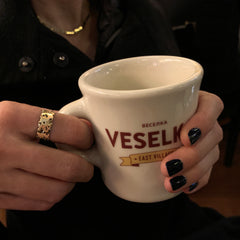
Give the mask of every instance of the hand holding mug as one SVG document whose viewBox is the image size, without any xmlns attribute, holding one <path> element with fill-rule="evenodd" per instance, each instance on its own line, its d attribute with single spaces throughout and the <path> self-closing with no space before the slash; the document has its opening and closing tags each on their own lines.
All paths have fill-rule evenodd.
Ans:
<svg viewBox="0 0 240 240">
<path fill-rule="evenodd" d="M 106 173 L 114 169 L 111 176 L 113 180 L 117 175 L 120 185 L 123 177 L 129 174 L 128 181 L 124 181 L 122 198 L 129 198 L 124 189 L 136 183 L 136 187 L 132 188 L 135 201 L 154 201 L 175 196 L 178 191 L 194 192 L 206 184 L 209 178 L 212 167 L 219 157 L 218 143 L 222 138 L 222 131 L 216 120 L 224 107 L 221 101 L 216 95 L 200 91 L 198 101 L 194 98 L 197 109 L 193 116 L 184 124 L 176 125 L 175 132 L 171 139 L 164 127 L 169 125 L 164 122 L 161 114 L 157 121 L 142 120 L 138 118 L 133 127 L 128 126 L 134 116 L 135 107 L 141 103 L 133 100 L 132 105 L 134 110 L 125 115 L 120 114 L 121 118 L 113 113 L 121 113 L 119 107 L 114 107 L 110 113 L 110 117 L 106 118 L 101 109 L 96 109 L 99 113 L 103 124 L 107 120 L 120 126 L 126 122 L 126 128 L 111 128 L 108 123 L 103 130 L 104 136 L 103 140 L 108 143 L 107 153 L 113 151 L 115 147 L 125 150 L 124 154 L 115 157 L 116 163 L 113 169 L 109 163 L 112 159 L 97 157 L 97 145 L 90 151 L 86 153 L 88 160 L 92 157 L 90 153 L 95 157 L 95 164 L 102 167 L 106 164 Z M 0 137 L 0 208 L 24 210 L 44 210 L 48 209 L 70 192 L 76 182 L 85 182 L 92 178 L 93 170 L 92 164 L 84 160 L 83 152 L 76 154 L 65 152 L 38 144 L 36 137 L 37 125 L 42 109 L 38 107 L 6 101 L 0 103 L 0 110 L 1 114 L 0 123 L 1 132 Z M 91 147 L 93 140 L 92 133 L 87 121 L 71 116 L 67 116 L 54 111 L 55 117 L 49 137 L 51 141 L 83 150 Z M 186 183 L 174 191 L 171 184 L 171 179 L 179 176 L 184 176 Z M 167 164 L 180 159 L 182 163 L 182 169 L 168 173 Z M 141 117 L 153 116 L 159 112 L 161 104 L 157 104 L 155 112 L 145 112 L 138 109 Z M 189 134 L 193 143 L 193 137 L 189 133 L 196 128 L 201 129 L 201 135 L 195 136 L 196 143 L 192 144 L 189 139 Z M 136 160 L 140 163 L 129 165 L 133 150 L 139 150 Z M 153 183 L 151 190 L 158 192 L 154 195 L 149 194 L 150 198 L 157 196 L 153 199 L 146 199 L 143 195 L 149 193 L 148 185 Z M 168 151 L 170 145 L 167 144 L 171 140 L 177 150 L 169 154 L 162 160 Z M 166 149 L 154 151 L 151 150 L 165 145 Z M 152 181 L 144 181 L 145 175 L 152 177 Z M 142 147 L 151 146 L 149 152 Z M 123 99 L 123 104 L 127 106 L 127 99 Z M 76 116 L 79 112 L 78 107 L 74 113 Z M 152 68 L 158 66 L 156 61 Z M 122 188 L 117 185 L 116 191 Z M 157 154 L 163 150 L 165 154 Z M 137 181 L 140 175 L 143 179 Z M 124 89 L 120 91 L 133 91 Z M 150 110 L 146 106 L 144 110 Z M 167 192 L 173 192 L 169 196 Z M 109 102 L 107 97 L 104 101 Z M 141 131 L 135 130 L 139 127 Z M 182 129 L 177 127 L 182 125 Z M 121 166 L 123 162 L 126 166 Z M 122 171 L 118 172 L 119 167 Z M 155 162 L 152 160 L 160 160 Z M 139 169 L 142 173 L 138 173 Z"/>
<path fill-rule="evenodd" d="M 164 188 L 164 176 L 160 171 L 161 162 L 166 156 L 181 147 L 180 134 L 182 127 L 196 111 L 198 103 L 198 95 L 203 72 L 202 67 L 195 61 L 184 58 L 169 56 L 147 56 L 120 60 L 101 65 L 88 71 L 79 78 L 79 85 L 84 97 L 60 109 L 62 113 L 70 114 L 87 119 L 92 123 L 96 144 L 94 148 L 88 152 L 78 152 L 83 156 L 101 169 L 104 182 L 111 191 L 118 196 L 131 201 L 142 202 L 153 202 L 165 200 L 175 196 L 179 193 L 171 193 Z M 67 149 L 64 145 L 60 147 Z"/>
<path fill-rule="evenodd" d="M 163 160 L 161 164 L 161 171 L 165 177 L 164 184 L 166 189 L 170 192 L 176 192 L 183 191 L 186 193 L 193 193 L 197 191 L 208 183 L 213 166 L 219 158 L 220 153 L 218 143 L 223 139 L 223 132 L 217 120 L 223 109 L 223 104 L 220 98 L 213 94 L 204 91 L 200 91 L 198 105 L 196 112 L 184 125 L 181 131 L 180 136 L 183 146 L 178 149 Z"/>
<path fill-rule="evenodd" d="M 43 145 L 38 143 L 36 132 L 44 129 L 38 126 L 38 122 L 44 122 L 44 115 L 49 116 L 54 114 L 53 123 L 49 133 L 45 132 L 45 138 L 49 138 L 52 142 L 64 143 L 80 149 L 87 149 L 92 145 L 93 139 L 92 132 L 85 120 L 82 120 L 75 117 L 61 114 L 56 111 L 43 111 L 48 113 L 42 114 L 42 108 L 14 102 L 4 101 L 0 103 L 0 170 L 0 208 L 5 209 L 30 210 L 47 210 L 67 195 L 73 188 L 76 182 L 85 182 L 90 180 L 93 175 L 93 166 L 78 155 Z"/>
</svg>

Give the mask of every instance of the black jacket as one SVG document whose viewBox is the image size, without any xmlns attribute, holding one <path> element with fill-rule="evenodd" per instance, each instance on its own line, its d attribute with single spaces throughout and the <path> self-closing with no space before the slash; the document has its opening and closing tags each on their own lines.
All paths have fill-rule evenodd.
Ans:
<svg viewBox="0 0 240 240">
<path fill-rule="evenodd" d="M 160 1 L 154 0 L 127 0 L 119 1 L 113 0 L 103 1 L 99 23 L 100 35 L 95 62 L 91 60 L 61 37 L 47 29 L 39 23 L 30 5 L 28 0 L 0 0 L 0 99 L 18 101 L 53 109 L 58 109 L 67 103 L 81 97 L 77 84 L 78 77 L 86 70 L 98 64 L 113 60 L 129 57 L 144 55 L 179 55 L 180 52 L 176 42 L 176 37 L 172 31 L 169 17 Z M 41 239 L 159 239 L 198 239 L 198 236 L 210 236 L 218 236 L 218 239 L 237 239 L 230 236 L 239 236 L 239 231 L 235 225 L 213 210 L 201 208 L 192 202 L 183 194 L 171 200 L 152 204 L 144 204 L 128 202 L 113 195 L 103 184 L 99 170 L 95 168 L 94 178 L 88 183 L 78 183 L 70 194 L 48 211 L 43 212 L 25 211 L 8 211 L 8 233 L 10 239 L 32 239 L 36 240 Z M 65 56 L 65 60 L 61 61 L 59 56 Z M 23 61 L 27 61 L 28 65 L 22 65 Z M 226 228 L 218 227 L 222 225 L 227 226 Z"/>
<path fill-rule="evenodd" d="M 125 12 L 121 12 L 115 7 L 117 1 L 112 1 L 112 5 L 104 3 L 105 10 L 101 17 L 102 19 L 99 24 L 100 32 L 100 38 L 95 62 L 93 62 L 78 50 L 70 45 L 67 41 L 48 30 L 39 23 L 27 0 L 21 1 L 0 1 L 10 9 L 1 8 L 1 13 L 7 16 L 0 22 L 1 26 L 1 55 L 0 62 L 2 66 L 0 70 L 1 79 L 0 83 L 1 89 L 1 98 L 15 99 L 19 96 L 17 100 L 47 107 L 58 108 L 67 102 L 80 96 L 76 83 L 78 78 L 83 72 L 97 64 L 117 59 L 139 55 L 160 54 L 170 54 L 174 55 L 179 54 L 171 32 L 170 26 L 164 27 L 168 24 L 166 19 L 159 15 L 158 10 L 153 9 L 145 3 L 146 7 L 142 8 L 135 8 L 133 2 L 128 3 L 135 10 L 124 10 L 125 6 L 118 6 Z M 56 101 L 46 96 L 45 101 L 37 94 L 47 87 L 50 93 L 56 93 Z M 21 62 L 27 58 L 30 62 L 29 66 L 25 67 L 21 67 Z M 66 55 L 66 62 L 59 62 L 58 58 L 61 54 Z M 120 29 L 119 34 L 109 42 L 109 38 L 115 34 Z M 63 101 L 59 102 L 58 94 Z M 160 28 L 158 24 L 165 26 Z"/>
</svg>

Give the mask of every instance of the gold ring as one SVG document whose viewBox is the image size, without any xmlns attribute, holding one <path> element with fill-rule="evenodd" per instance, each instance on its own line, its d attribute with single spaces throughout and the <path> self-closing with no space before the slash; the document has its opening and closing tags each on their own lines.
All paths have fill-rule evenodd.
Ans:
<svg viewBox="0 0 240 240">
<path fill-rule="evenodd" d="M 43 140 L 49 141 L 50 134 L 53 124 L 54 115 L 55 113 L 53 111 L 45 109 L 43 109 L 41 113 L 40 118 L 38 122 L 38 127 L 36 137 Z"/>
</svg>

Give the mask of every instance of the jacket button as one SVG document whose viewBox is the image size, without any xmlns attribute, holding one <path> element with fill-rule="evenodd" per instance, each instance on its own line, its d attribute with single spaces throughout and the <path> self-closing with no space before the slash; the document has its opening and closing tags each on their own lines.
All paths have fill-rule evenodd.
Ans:
<svg viewBox="0 0 240 240">
<path fill-rule="evenodd" d="M 22 57 L 19 61 L 18 65 L 19 69 L 23 72 L 30 72 L 33 68 L 35 64 L 33 59 L 29 57 Z"/>
<path fill-rule="evenodd" d="M 53 57 L 53 60 L 54 64 L 58 66 L 59 67 L 63 68 L 67 66 L 69 62 L 69 57 L 64 53 L 55 53 Z"/>
</svg>

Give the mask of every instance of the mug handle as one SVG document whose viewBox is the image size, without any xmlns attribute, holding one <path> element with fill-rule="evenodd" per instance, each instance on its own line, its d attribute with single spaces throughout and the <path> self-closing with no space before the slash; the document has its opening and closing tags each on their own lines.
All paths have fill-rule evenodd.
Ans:
<svg viewBox="0 0 240 240">
<path fill-rule="evenodd" d="M 86 160 L 91 163 L 98 167 L 100 167 L 100 162 L 101 164 L 99 153 L 95 143 L 90 149 L 86 150 L 81 150 L 70 146 L 65 144 L 58 144 L 60 143 L 56 144 L 58 148 L 62 150 L 71 152 L 75 154 L 79 155 Z M 62 108 L 59 111 L 59 113 L 76 116 L 75 117 L 88 119 L 87 108 L 85 100 L 85 98 L 83 97 L 66 105 Z"/>
</svg>

